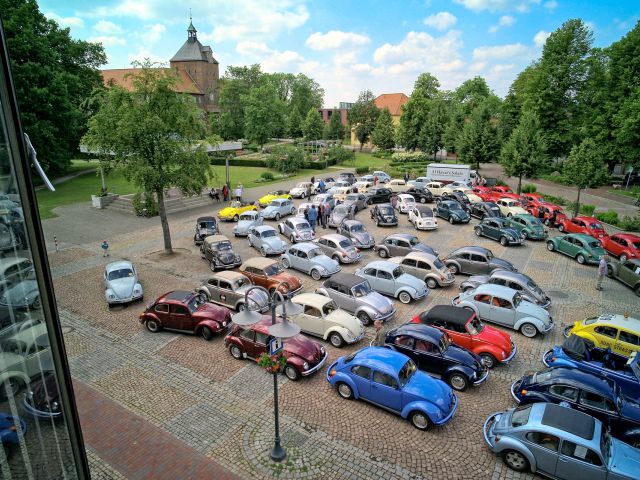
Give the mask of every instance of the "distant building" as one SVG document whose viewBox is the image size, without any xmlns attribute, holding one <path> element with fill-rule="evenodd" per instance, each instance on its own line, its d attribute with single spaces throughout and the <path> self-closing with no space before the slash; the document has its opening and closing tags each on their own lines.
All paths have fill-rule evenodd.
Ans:
<svg viewBox="0 0 640 480">
<path fill-rule="evenodd" d="M 349 109 L 355 104 L 352 102 L 339 102 L 339 108 L 342 109 Z"/>
<path fill-rule="evenodd" d="M 202 45 L 197 38 L 197 32 L 191 20 L 187 30 L 188 36 L 184 44 L 170 60 L 170 69 L 177 72 L 179 80 L 176 86 L 176 92 L 189 94 L 200 108 L 208 112 L 219 112 L 218 98 L 219 94 L 219 65 L 213 54 L 211 47 Z M 128 89 L 132 88 L 131 74 L 135 74 L 137 69 L 133 68 L 126 69 L 114 69 L 102 70 L 104 84 L 107 85 L 113 82 Z"/>
<path fill-rule="evenodd" d="M 399 124 L 402 113 L 402 105 L 408 102 L 409 98 L 405 93 L 393 93 L 391 94 L 380 94 L 374 101 L 375 105 L 380 109 L 387 108 L 391 114 L 393 123 L 395 127 Z M 355 135 L 355 131 L 352 127 L 351 134 L 351 144 L 355 147 L 360 145 Z M 363 147 L 372 147 L 371 142 L 369 142 Z"/>
<path fill-rule="evenodd" d="M 347 114 L 348 108 L 322 108 L 317 110 L 321 115 L 324 122 L 327 124 L 330 122 L 331 116 L 335 114 L 340 114 L 342 126 L 347 124 Z"/>
</svg>

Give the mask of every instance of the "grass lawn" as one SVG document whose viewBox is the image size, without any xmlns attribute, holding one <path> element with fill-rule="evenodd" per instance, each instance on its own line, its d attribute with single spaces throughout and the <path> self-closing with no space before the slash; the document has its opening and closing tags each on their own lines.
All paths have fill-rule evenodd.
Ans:
<svg viewBox="0 0 640 480">
<path fill-rule="evenodd" d="M 636 186 L 632 187 L 627 190 L 611 190 L 611 192 L 616 194 L 618 195 L 627 196 L 633 198 L 640 198 L 640 187 Z"/>
<path fill-rule="evenodd" d="M 378 158 L 374 157 L 371 153 L 359 152 L 356 151 L 355 167 L 369 167 L 371 173 L 375 170 L 384 170 L 389 168 L 389 164 L 391 161 L 391 159 Z"/>
</svg>

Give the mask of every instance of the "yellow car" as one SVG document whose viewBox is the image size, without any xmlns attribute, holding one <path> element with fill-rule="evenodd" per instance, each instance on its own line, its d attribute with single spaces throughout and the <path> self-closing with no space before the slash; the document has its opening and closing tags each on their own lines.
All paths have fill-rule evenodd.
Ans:
<svg viewBox="0 0 640 480">
<path fill-rule="evenodd" d="M 292 199 L 292 196 L 284 190 L 279 190 L 270 192 L 259 199 L 258 201 L 261 207 L 265 207 L 269 205 L 272 200 L 283 198 L 284 199 Z"/>
<path fill-rule="evenodd" d="M 252 204 L 248 204 L 237 201 L 232 201 L 229 206 L 222 209 L 218 211 L 218 219 L 225 221 L 230 221 L 232 220 L 236 222 L 238 221 L 240 215 L 246 211 L 257 210 L 256 206 Z"/>
<path fill-rule="evenodd" d="M 640 352 L 640 320 L 627 315 L 613 314 L 603 314 L 603 315 L 586 319 L 581 321 L 577 321 L 571 326 L 565 328 L 563 332 L 564 336 L 576 335 L 594 342 L 596 346 L 604 349 L 609 348 L 615 353 L 629 357 L 633 351 Z"/>
</svg>

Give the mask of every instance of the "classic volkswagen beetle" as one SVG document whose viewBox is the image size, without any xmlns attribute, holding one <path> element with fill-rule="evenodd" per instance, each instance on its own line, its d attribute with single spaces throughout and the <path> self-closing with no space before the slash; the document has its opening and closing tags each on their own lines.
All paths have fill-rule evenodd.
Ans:
<svg viewBox="0 0 640 480">
<path fill-rule="evenodd" d="M 354 218 L 355 208 L 353 204 L 339 204 L 332 210 L 327 223 L 327 226 L 331 228 L 338 228 L 344 220 L 350 220 Z"/>
<path fill-rule="evenodd" d="M 140 300 L 143 298 L 143 289 L 139 281 L 136 269 L 130 261 L 121 260 L 106 264 L 103 275 L 105 290 L 105 298 L 109 306 L 119 304 Z M 5 291 L 0 299 L 0 304 L 4 303 L 4 295 L 8 293 Z"/>
<path fill-rule="evenodd" d="M 402 257 L 392 257 L 388 261 L 398 264 L 408 273 L 424 281 L 430 289 L 438 287 L 444 287 L 453 284 L 455 280 L 455 276 L 449 271 L 437 255 L 419 251 L 413 251 Z"/>
<path fill-rule="evenodd" d="M 560 232 L 567 233 L 580 233 L 591 236 L 598 239 L 602 239 L 607 236 L 606 232 L 601 222 L 597 218 L 586 216 L 579 216 L 569 219 L 568 217 L 564 217 L 559 223 L 558 228 Z"/>
<path fill-rule="evenodd" d="M 468 291 L 473 289 L 482 284 L 493 284 L 502 285 L 513 289 L 519 291 L 525 300 L 538 305 L 544 308 L 548 308 L 551 304 L 551 300 L 537 284 L 528 276 L 522 273 L 499 269 L 494 271 L 489 275 L 480 275 L 472 276 L 460 284 L 459 289 L 463 291 Z"/>
<path fill-rule="evenodd" d="M 336 205 L 336 201 L 332 193 L 326 192 L 328 193 L 321 193 L 314 196 L 312 200 L 312 204 L 316 206 L 317 209 L 320 204 L 329 206 L 333 209 Z"/>
<path fill-rule="evenodd" d="M 365 195 L 362 193 L 351 193 L 346 195 L 346 196 L 342 202 L 343 205 L 350 206 L 353 208 L 355 215 L 358 211 L 363 210 L 368 208 L 368 204 L 367 204 Z"/>
<path fill-rule="evenodd" d="M 336 234 L 329 234 L 321 237 L 314 242 L 323 250 L 326 255 L 339 262 L 344 264 L 351 263 L 355 263 L 361 260 L 362 256 L 358 250 L 353 244 L 350 239 L 342 235 Z"/>
<path fill-rule="evenodd" d="M 595 346 L 603 349 L 610 348 L 612 352 L 628 357 L 635 351 L 640 352 L 640 320 L 627 315 L 613 314 L 603 314 L 601 315 L 574 322 L 574 324 L 564 328 L 563 333 L 564 337 L 574 336 L 578 336 L 594 343 Z"/>
<path fill-rule="evenodd" d="M 388 203 L 393 192 L 388 188 L 381 186 L 374 186 L 367 191 L 366 195 L 368 204 L 371 205 L 375 204 Z"/>
<path fill-rule="evenodd" d="M 199 245 L 203 242 L 204 238 L 208 236 L 217 234 L 219 230 L 215 217 L 210 216 L 197 217 L 194 237 L 194 241 L 195 245 Z"/>
<path fill-rule="evenodd" d="M 557 251 L 573 258 L 580 264 L 598 264 L 605 252 L 600 242 L 592 237 L 584 234 L 570 234 L 553 237 L 547 241 L 547 249 L 550 251 Z"/>
<path fill-rule="evenodd" d="M 610 260 L 607 264 L 607 277 L 614 278 L 632 289 L 636 295 L 640 297 L 640 259 L 633 259 L 624 261 Z"/>
<path fill-rule="evenodd" d="M 287 199 L 291 200 L 292 196 L 287 192 L 283 190 L 275 190 L 259 198 L 258 202 L 261 207 L 264 208 L 271 203 L 274 199 Z"/>
<path fill-rule="evenodd" d="M 257 208 L 254 204 L 243 203 L 239 201 L 232 201 L 229 206 L 222 209 L 218 212 L 218 217 L 220 220 L 229 221 L 234 220 L 232 221 L 238 222 L 240 215 L 246 211 L 257 210 Z"/>
<path fill-rule="evenodd" d="M 208 260 L 212 271 L 223 269 L 234 269 L 242 263 L 241 257 L 234 252 L 231 243 L 227 237 L 223 235 L 214 235 L 205 238 L 201 246 L 201 258 Z"/>
<path fill-rule="evenodd" d="M 320 280 L 321 278 L 330 276 L 340 271 L 341 269 L 339 262 L 327 256 L 323 252 L 316 244 L 308 242 L 303 242 L 289 247 L 282 255 L 280 262 L 284 268 L 294 268 L 303 272 L 309 275 L 315 280 Z"/>
<path fill-rule="evenodd" d="M 423 204 L 426 203 L 430 203 L 434 201 L 433 196 L 431 192 L 422 187 L 418 186 L 410 186 L 405 193 L 411 195 L 415 200 L 415 201 Z"/>
<path fill-rule="evenodd" d="M 334 300 L 339 307 L 353 314 L 366 326 L 370 325 L 374 320 L 385 321 L 393 317 L 396 311 L 392 301 L 376 292 L 372 290 L 368 282 L 359 276 L 347 273 L 338 273 L 325 281 L 320 288 L 316 289 L 316 293 L 324 295 Z"/>
<path fill-rule="evenodd" d="M 335 348 L 340 348 L 346 344 L 353 344 L 364 338 L 365 330 L 359 319 L 339 308 L 333 300 L 323 295 L 312 293 L 303 293 L 294 297 L 291 301 L 303 307 L 303 313 L 290 317 L 290 321 L 300 326 L 302 331 L 329 341 Z"/>
<path fill-rule="evenodd" d="M 470 205 L 469 214 L 474 217 L 481 219 L 481 220 L 488 217 L 492 217 L 503 218 L 504 216 L 499 207 L 495 203 L 491 202 L 483 201 L 484 202 L 477 203 Z"/>
<path fill-rule="evenodd" d="M 457 223 L 469 223 L 470 219 L 469 215 L 457 201 L 449 200 L 443 200 L 438 203 L 434 210 L 435 214 L 448 221 L 452 224 Z"/>
<path fill-rule="evenodd" d="M 279 263 L 275 259 L 271 259 L 259 257 L 252 257 L 245 261 L 240 267 L 240 272 L 249 278 L 252 283 L 266 288 L 271 293 L 277 290 L 283 294 L 295 294 L 301 291 L 303 287 L 298 276 L 289 273 L 283 270 Z"/>
<path fill-rule="evenodd" d="M 437 219 L 434 214 L 432 209 L 428 206 L 424 205 L 418 205 L 409 211 L 409 220 L 414 226 L 415 230 L 433 230 L 438 227 L 438 223 Z"/>
<path fill-rule="evenodd" d="M 521 294 L 517 291 L 500 285 L 484 284 L 470 291 L 461 293 L 452 300 L 452 305 L 460 307 L 467 307 L 472 309 L 478 317 L 484 320 L 518 330 L 525 336 L 530 338 L 535 337 L 538 333 L 545 334 L 553 330 L 554 324 L 551 316 L 545 309 L 523 299 Z"/>
<path fill-rule="evenodd" d="M 518 245 L 522 245 L 524 238 L 516 229 L 510 227 L 506 219 L 500 218 L 485 218 L 479 224 L 474 227 L 474 231 L 477 237 L 485 236 L 492 239 L 498 240 L 502 246 Z"/>
<path fill-rule="evenodd" d="M 507 219 L 507 225 L 516 230 L 526 239 L 537 240 L 544 240 L 548 237 L 548 233 L 541 221 L 537 218 L 529 214 L 516 214 L 518 215 L 513 215 Z"/>
<path fill-rule="evenodd" d="M 248 236 L 248 244 L 258 250 L 262 256 L 282 254 L 286 248 L 286 242 L 279 237 L 275 228 L 263 225 L 250 229 Z"/>
<path fill-rule="evenodd" d="M 247 308 L 246 301 L 246 292 L 253 286 L 249 278 L 241 273 L 233 271 L 222 271 L 216 273 L 203 284 L 195 290 L 204 295 L 206 301 L 221 305 L 237 311 L 241 311 Z M 268 310 L 268 306 L 269 300 L 267 294 L 258 289 L 254 289 L 249 292 L 249 308 L 258 310 L 264 312 Z"/>
<path fill-rule="evenodd" d="M 25 278 L 2 291 L 0 295 L 0 306 L 7 307 L 11 309 L 27 309 L 36 310 L 41 308 L 41 304 L 39 288 L 35 278 Z"/>
<path fill-rule="evenodd" d="M 407 304 L 414 300 L 419 300 L 427 296 L 429 291 L 424 281 L 413 276 L 405 272 L 398 264 L 388 261 L 378 261 L 371 262 L 364 267 L 356 270 L 355 274 L 367 280 L 373 289 L 378 292 L 384 294 L 397 298 L 403 303 Z"/>
<path fill-rule="evenodd" d="M 640 258 L 640 236 L 635 234 L 627 233 L 617 233 L 610 236 L 606 236 L 601 239 L 603 246 L 607 252 L 618 257 L 621 262 L 625 262 L 627 259 L 634 258 Z"/>
<path fill-rule="evenodd" d="M 504 216 L 510 217 L 514 215 L 523 214 L 529 213 L 523 208 L 521 203 L 517 200 L 510 198 L 504 197 L 496 200 L 495 204 L 497 204 Z"/>
<path fill-rule="evenodd" d="M 416 202 L 413 196 L 409 194 L 402 193 L 397 196 L 397 201 L 396 208 L 399 213 L 403 213 L 407 214 L 416 206 Z"/>
<path fill-rule="evenodd" d="M 449 422 L 453 417 L 458 405 L 458 399 L 447 384 L 418 370 L 414 361 L 402 353 L 381 347 L 367 347 L 340 358 L 329 367 L 327 373 L 327 381 L 337 389 L 339 395 L 345 399 L 362 399 L 380 406 L 410 421 L 416 429 L 425 430 L 432 425 L 440 426 Z"/>
<path fill-rule="evenodd" d="M 402 233 L 388 235 L 378 245 L 374 246 L 374 251 L 376 251 L 381 258 L 386 258 L 394 256 L 403 256 L 414 251 L 419 251 L 431 254 L 437 256 L 438 252 L 431 247 L 421 242 L 418 237 L 412 234 Z"/>
<path fill-rule="evenodd" d="M 446 200 L 450 201 L 454 201 L 460 204 L 460 205 L 464 211 L 468 212 L 471 204 L 469 197 L 461 190 L 457 189 L 450 192 L 443 193 L 440 198 L 441 202 Z"/>
<path fill-rule="evenodd" d="M 35 417 L 53 419 L 62 417 L 62 407 L 57 379 L 53 370 L 52 363 L 41 375 L 37 375 L 30 383 L 23 399 L 22 406 L 27 412 Z"/>
<path fill-rule="evenodd" d="M 289 239 L 292 244 L 299 242 L 311 241 L 315 239 L 315 234 L 307 220 L 301 217 L 292 217 L 278 224 L 278 228 L 281 234 Z"/>
<path fill-rule="evenodd" d="M 233 228 L 233 232 L 234 236 L 247 236 L 250 230 L 254 227 L 263 225 L 263 220 L 262 213 L 256 210 L 253 210 L 242 213 L 239 217 L 239 221 Z"/>
<path fill-rule="evenodd" d="M 398 226 L 398 219 L 394 210 L 391 204 L 387 203 L 382 204 L 373 206 L 370 210 L 370 215 L 374 222 L 376 226 Z"/>
<path fill-rule="evenodd" d="M 274 219 L 277 221 L 282 217 L 288 215 L 292 215 L 296 213 L 296 209 L 291 199 L 283 198 L 278 198 L 273 200 L 272 200 L 262 213 L 265 219 Z"/>
<path fill-rule="evenodd" d="M 517 271 L 513 264 L 503 259 L 495 257 L 490 249 L 482 247 L 472 246 L 458 248 L 442 260 L 451 272 L 455 274 L 461 273 L 470 275 L 475 274 L 489 274 L 498 269 L 504 269 L 512 271 Z"/>
<path fill-rule="evenodd" d="M 362 222 L 355 220 L 344 220 L 338 228 L 337 233 L 346 237 L 349 238 L 356 248 L 361 249 L 365 249 L 372 248 L 375 244 L 375 239 L 366 229 Z"/>
<path fill-rule="evenodd" d="M 300 182 L 294 188 L 290 190 L 289 194 L 293 197 L 299 198 L 301 199 L 306 197 L 309 198 L 315 192 L 315 188 L 313 183 L 309 182 Z"/>
</svg>

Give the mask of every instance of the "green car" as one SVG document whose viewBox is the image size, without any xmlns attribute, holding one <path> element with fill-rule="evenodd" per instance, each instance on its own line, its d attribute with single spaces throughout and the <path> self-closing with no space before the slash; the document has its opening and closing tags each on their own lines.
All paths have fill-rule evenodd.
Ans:
<svg viewBox="0 0 640 480">
<path fill-rule="evenodd" d="M 528 214 L 517 214 L 507 218 L 508 225 L 512 228 L 516 229 L 519 233 L 523 235 L 525 239 L 538 240 L 545 240 L 548 236 L 548 232 L 540 220 L 532 215 Z"/>
<path fill-rule="evenodd" d="M 598 264 L 600 260 L 605 254 L 602 244 L 596 239 L 590 236 L 583 234 L 568 234 L 552 238 L 547 241 L 547 249 L 550 251 L 557 251 L 576 259 L 581 264 L 589 263 L 592 264 Z"/>
</svg>

